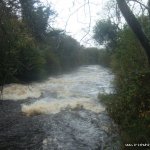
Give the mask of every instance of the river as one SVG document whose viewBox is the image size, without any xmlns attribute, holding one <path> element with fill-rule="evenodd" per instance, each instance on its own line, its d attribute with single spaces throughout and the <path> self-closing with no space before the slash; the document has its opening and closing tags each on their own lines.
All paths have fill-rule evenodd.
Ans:
<svg viewBox="0 0 150 150">
<path fill-rule="evenodd" d="M 113 84 L 112 84 L 114 77 L 110 70 L 97 65 L 81 66 L 72 72 L 61 75 L 57 75 L 56 77 L 51 77 L 46 81 L 39 83 L 33 83 L 28 85 L 12 84 L 5 86 L 2 98 L 4 99 L 0 101 L 0 149 L 11 150 L 113 150 L 119 150 L 120 142 L 117 127 L 107 113 L 104 106 L 99 101 L 97 98 L 98 93 L 113 93 Z"/>
</svg>

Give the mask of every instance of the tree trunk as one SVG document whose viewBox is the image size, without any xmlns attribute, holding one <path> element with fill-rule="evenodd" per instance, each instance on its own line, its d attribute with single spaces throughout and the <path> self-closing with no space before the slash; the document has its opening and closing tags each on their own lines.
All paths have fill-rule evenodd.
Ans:
<svg viewBox="0 0 150 150">
<path fill-rule="evenodd" d="M 148 5 L 147 3 L 149 10 L 148 8 L 149 20 L 150 18 L 150 0 L 148 0 Z"/>
<path fill-rule="evenodd" d="M 130 9 L 127 4 L 125 0 L 116 0 L 118 4 L 119 8 L 121 11 L 128 24 L 132 30 L 135 34 L 137 38 L 140 42 L 144 49 L 147 55 L 148 61 L 150 65 L 150 45 L 149 41 L 144 32 L 140 24 Z"/>
</svg>

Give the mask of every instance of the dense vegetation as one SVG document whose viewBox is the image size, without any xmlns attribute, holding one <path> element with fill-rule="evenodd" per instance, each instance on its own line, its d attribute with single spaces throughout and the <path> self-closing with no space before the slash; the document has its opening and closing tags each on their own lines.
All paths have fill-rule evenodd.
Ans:
<svg viewBox="0 0 150 150">
<path fill-rule="evenodd" d="M 118 24 L 112 22 L 112 19 L 102 20 L 98 21 L 94 29 L 94 39 L 100 44 L 104 45 L 108 49 L 86 48 L 82 46 L 77 41 L 60 29 L 54 29 L 49 24 L 53 21 L 51 16 L 55 15 L 56 12 L 49 6 L 45 6 L 38 0 L 1 0 L 0 5 L 0 85 L 3 85 L 7 83 L 18 82 L 24 83 L 35 80 L 44 79 L 50 75 L 70 70 L 84 64 L 100 64 L 104 66 L 111 67 L 115 75 L 115 79 L 114 83 L 115 87 L 115 93 L 108 95 L 99 95 L 101 101 L 105 103 L 108 111 L 115 121 L 119 125 L 122 137 L 123 143 L 150 143 L 150 70 L 148 58 L 145 49 L 139 41 L 137 37 L 126 23 L 121 29 Z M 138 16 L 138 20 L 142 26 L 142 32 L 144 31 L 146 37 L 150 41 L 150 19 L 149 14 L 145 14 Z"/>
<path fill-rule="evenodd" d="M 1 56 L 0 69 L 0 85 L 9 82 L 18 81 L 28 81 L 37 79 L 46 76 L 51 72 L 58 71 L 65 66 L 66 67 L 70 67 L 75 66 L 75 59 L 77 60 L 78 49 L 80 48 L 79 43 L 72 38 L 66 35 L 61 31 L 57 30 L 53 30 L 47 31 L 48 23 L 49 16 L 55 13 L 48 7 L 43 6 L 39 1 L 33 1 L 29 0 L 25 1 L 23 0 L 17 1 L 13 1 L 7 0 L 9 1 L 2 1 L 1 6 L 0 13 L 1 17 L 0 26 L 0 36 L 1 34 L 0 43 Z M 71 61 L 67 64 L 71 65 L 69 66 L 64 65 L 67 61 Z"/>
<path fill-rule="evenodd" d="M 150 81 L 150 69 L 149 65 L 148 58 L 143 48 L 135 35 L 126 23 L 122 28 L 117 28 L 115 24 L 110 20 L 101 20 L 97 22 L 97 23 L 94 29 L 94 36 L 95 40 L 101 44 L 102 43 L 106 44 L 106 46 L 111 52 L 111 67 L 115 75 L 115 79 L 114 83 L 115 87 L 115 91 L 114 94 L 106 95 L 99 95 L 99 99 L 106 104 L 107 109 L 109 113 L 113 118 L 120 128 L 123 144 L 123 146 L 128 143 L 132 144 L 137 143 L 149 143 L 150 141 Z M 139 21 L 143 28 L 148 39 L 150 34 L 149 25 L 149 16 L 143 15 L 138 18 Z M 125 149 L 128 147 L 124 147 Z"/>
<path fill-rule="evenodd" d="M 100 62 L 100 52 L 104 56 L 105 52 L 95 48 L 87 49 L 83 47 L 74 39 L 70 36 L 67 35 L 64 31 L 50 27 L 49 24 L 54 20 L 50 19 L 56 12 L 49 6 L 45 6 L 38 0 L 2 0 L 0 3 L 0 85 L 13 82 L 20 82 L 24 83 L 26 82 L 45 78 L 51 74 L 61 73 L 62 71 L 66 71 L 76 67 L 83 64 L 94 64 Z"/>
</svg>

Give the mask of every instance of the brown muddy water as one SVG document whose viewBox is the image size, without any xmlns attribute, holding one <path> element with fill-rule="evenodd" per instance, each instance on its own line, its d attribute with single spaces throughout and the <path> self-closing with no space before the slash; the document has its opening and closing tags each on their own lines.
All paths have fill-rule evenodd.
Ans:
<svg viewBox="0 0 150 150">
<path fill-rule="evenodd" d="M 117 127 L 107 113 L 104 106 L 99 103 L 97 97 L 98 93 L 109 93 L 113 92 L 113 84 L 112 84 L 114 76 L 108 69 L 96 65 L 82 66 L 75 71 L 67 74 L 60 75 L 56 77 L 50 77 L 47 81 L 40 83 L 34 83 L 27 85 L 12 84 L 5 86 L 2 98 L 4 99 L 0 101 L 0 150 L 71 150 L 120 150 L 120 142 Z"/>
</svg>

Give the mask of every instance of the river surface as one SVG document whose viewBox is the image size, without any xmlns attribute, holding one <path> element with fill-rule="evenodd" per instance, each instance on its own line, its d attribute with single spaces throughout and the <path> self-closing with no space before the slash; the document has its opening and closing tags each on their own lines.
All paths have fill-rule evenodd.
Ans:
<svg viewBox="0 0 150 150">
<path fill-rule="evenodd" d="M 107 69 L 97 65 L 91 65 L 89 66 L 83 66 L 72 72 L 52 77 L 45 81 L 40 83 L 34 83 L 27 85 L 12 84 L 5 86 L 2 98 L 4 99 L 0 101 L 0 149 L 9 150 L 114 150 L 119 150 L 120 142 L 117 127 L 107 113 L 104 106 L 99 101 L 97 98 L 98 93 L 113 93 L 113 74 Z"/>
</svg>

